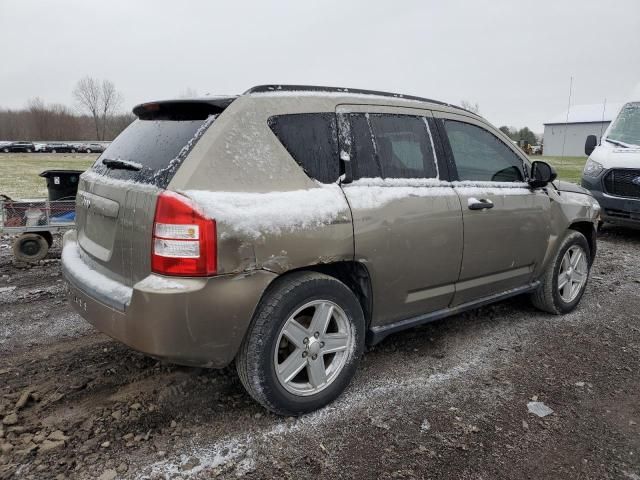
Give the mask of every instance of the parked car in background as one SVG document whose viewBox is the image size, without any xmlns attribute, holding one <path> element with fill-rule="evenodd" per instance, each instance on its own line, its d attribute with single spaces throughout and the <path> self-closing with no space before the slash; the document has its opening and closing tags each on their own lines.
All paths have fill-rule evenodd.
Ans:
<svg viewBox="0 0 640 480">
<path fill-rule="evenodd" d="M 35 146 L 33 143 L 24 141 L 20 141 L 16 142 L 12 142 L 2 145 L 1 150 L 2 152 L 7 153 L 21 152 L 30 153 L 35 151 Z"/>
<path fill-rule="evenodd" d="M 53 142 L 45 145 L 45 151 L 52 153 L 74 153 L 78 150 L 75 145 L 59 142 Z"/>
<path fill-rule="evenodd" d="M 138 118 L 110 144 L 92 168 L 81 176 L 77 204 L 76 230 L 66 233 L 61 260 L 72 306 L 96 328 L 142 352 L 182 364 L 221 368 L 235 362 L 240 380 L 253 399 L 278 414 L 295 415 L 320 408 L 335 399 L 349 384 L 366 344 L 375 344 L 393 333 L 519 294 L 529 294 L 535 306 L 554 315 L 571 312 L 580 302 L 596 252 L 595 226 L 600 208 L 588 191 L 576 185 L 555 181 L 555 170 L 543 161 L 532 162 L 509 138 L 478 115 L 438 101 L 395 94 L 324 87 L 266 86 L 253 88 L 241 96 L 155 102 L 137 106 L 133 111 Z"/>
<path fill-rule="evenodd" d="M 640 226 L 640 100 L 625 104 L 615 119 L 610 125 L 599 142 L 595 135 L 588 136 L 585 145 L 585 152 L 589 157 L 584 168 L 582 178 L 582 186 L 588 189 L 599 202 L 602 208 L 602 220 L 607 222 Z"/>
<path fill-rule="evenodd" d="M 105 146 L 101 144 L 93 143 L 90 143 L 86 144 L 80 144 L 76 145 L 77 151 L 81 152 L 90 153 L 100 153 L 104 151 L 105 150 Z"/>
</svg>

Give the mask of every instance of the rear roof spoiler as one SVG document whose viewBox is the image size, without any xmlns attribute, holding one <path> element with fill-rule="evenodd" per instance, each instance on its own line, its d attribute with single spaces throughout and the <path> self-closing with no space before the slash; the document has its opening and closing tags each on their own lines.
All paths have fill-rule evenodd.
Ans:
<svg viewBox="0 0 640 480">
<path fill-rule="evenodd" d="M 205 119 L 209 116 L 219 114 L 231 104 L 238 96 L 229 96 L 227 97 L 208 97 L 192 99 L 185 99 L 167 100 L 143 103 L 134 107 L 132 111 L 139 119 L 146 120 L 196 120 Z"/>
</svg>

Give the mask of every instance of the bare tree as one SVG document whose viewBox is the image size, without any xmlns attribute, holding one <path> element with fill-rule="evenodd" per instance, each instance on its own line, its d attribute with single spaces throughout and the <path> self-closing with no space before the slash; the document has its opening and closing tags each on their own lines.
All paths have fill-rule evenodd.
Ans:
<svg viewBox="0 0 640 480">
<path fill-rule="evenodd" d="M 479 115 L 480 113 L 480 108 L 478 103 L 477 102 L 473 103 L 469 101 L 465 100 L 462 100 L 460 106 L 465 109 L 471 112 Z"/>
<path fill-rule="evenodd" d="M 73 95 L 80 108 L 88 112 L 93 117 L 97 140 L 101 140 L 100 135 L 100 113 L 101 93 L 99 83 L 96 79 L 87 76 L 79 81 L 73 91 Z"/>
<path fill-rule="evenodd" d="M 87 76 L 79 81 L 73 91 L 73 95 L 80 108 L 85 111 L 93 118 L 97 140 L 104 140 L 107 128 L 107 124 L 112 116 L 116 113 L 122 102 L 122 95 L 116 89 L 114 84 L 110 81 L 105 79 L 101 82 L 98 80 Z"/>
<path fill-rule="evenodd" d="M 102 139 L 104 141 L 107 129 L 107 125 L 112 116 L 116 114 L 123 101 L 123 97 L 116 89 L 114 84 L 110 81 L 106 79 L 102 81 L 101 96 L 102 103 L 101 107 L 102 113 Z"/>
</svg>

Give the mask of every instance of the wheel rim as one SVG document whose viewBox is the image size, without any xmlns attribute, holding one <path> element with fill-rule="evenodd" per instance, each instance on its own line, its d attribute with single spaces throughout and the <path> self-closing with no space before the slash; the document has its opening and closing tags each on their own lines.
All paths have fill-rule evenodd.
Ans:
<svg viewBox="0 0 640 480">
<path fill-rule="evenodd" d="M 34 240 L 26 240 L 21 243 L 20 247 L 20 251 L 24 254 L 28 256 L 34 256 L 38 254 L 40 249 L 40 246 L 38 242 Z"/>
<path fill-rule="evenodd" d="M 295 311 L 286 321 L 279 334 L 274 356 L 274 365 L 277 378 L 280 383 L 288 392 L 301 396 L 315 395 L 325 389 L 337 378 L 344 367 L 353 343 L 352 327 L 344 310 L 333 302 L 326 300 L 316 300 L 307 303 Z"/>
<path fill-rule="evenodd" d="M 558 275 L 558 290 L 562 300 L 568 303 L 572 302 L 578 295 L 586 283 L 588 274 L 588 267 L 586 254 L 583 248 L 575 244 L 567 250 L 564 255 L 561 263 Z"/>
</svg>

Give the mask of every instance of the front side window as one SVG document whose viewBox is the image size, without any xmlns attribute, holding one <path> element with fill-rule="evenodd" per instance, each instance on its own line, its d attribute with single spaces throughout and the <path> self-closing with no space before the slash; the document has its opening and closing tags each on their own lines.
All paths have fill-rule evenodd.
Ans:
<svg viewBox="0 0 640 480">
<path fill-rule="evenodd" d="M 334 183 L 340 175 L 340 165 L 338 155 L 338 147 L 336 118 L 334 113 L 306 113 L 302 114 L 291 114 L 269 117 L 268 125 L 296 162 L 302 167 L 309 177 L 313 178 L 323 183 Z"/>
<path fill-rule="evenodd" d="M 436 178 L 438 174 L 432 144 L 427 125 L 423 117 L 406 115 L 386 114 L 350 114 L 349 118 L 352 135 L 352 157 L 354 175 L 354 179 L 375 177 L 388 178 Z"/>
<path fill-rule="evenodd" d="M 524 178 L 522 160 L 512 150 L 493 134 L 486 130 L 475 125 L 457 121 L 446 120 L 444 123 L 446 132 L 453 155 L 458 174 L 459 180 L 506 182 L 522 182 Z"/>
</svg>

